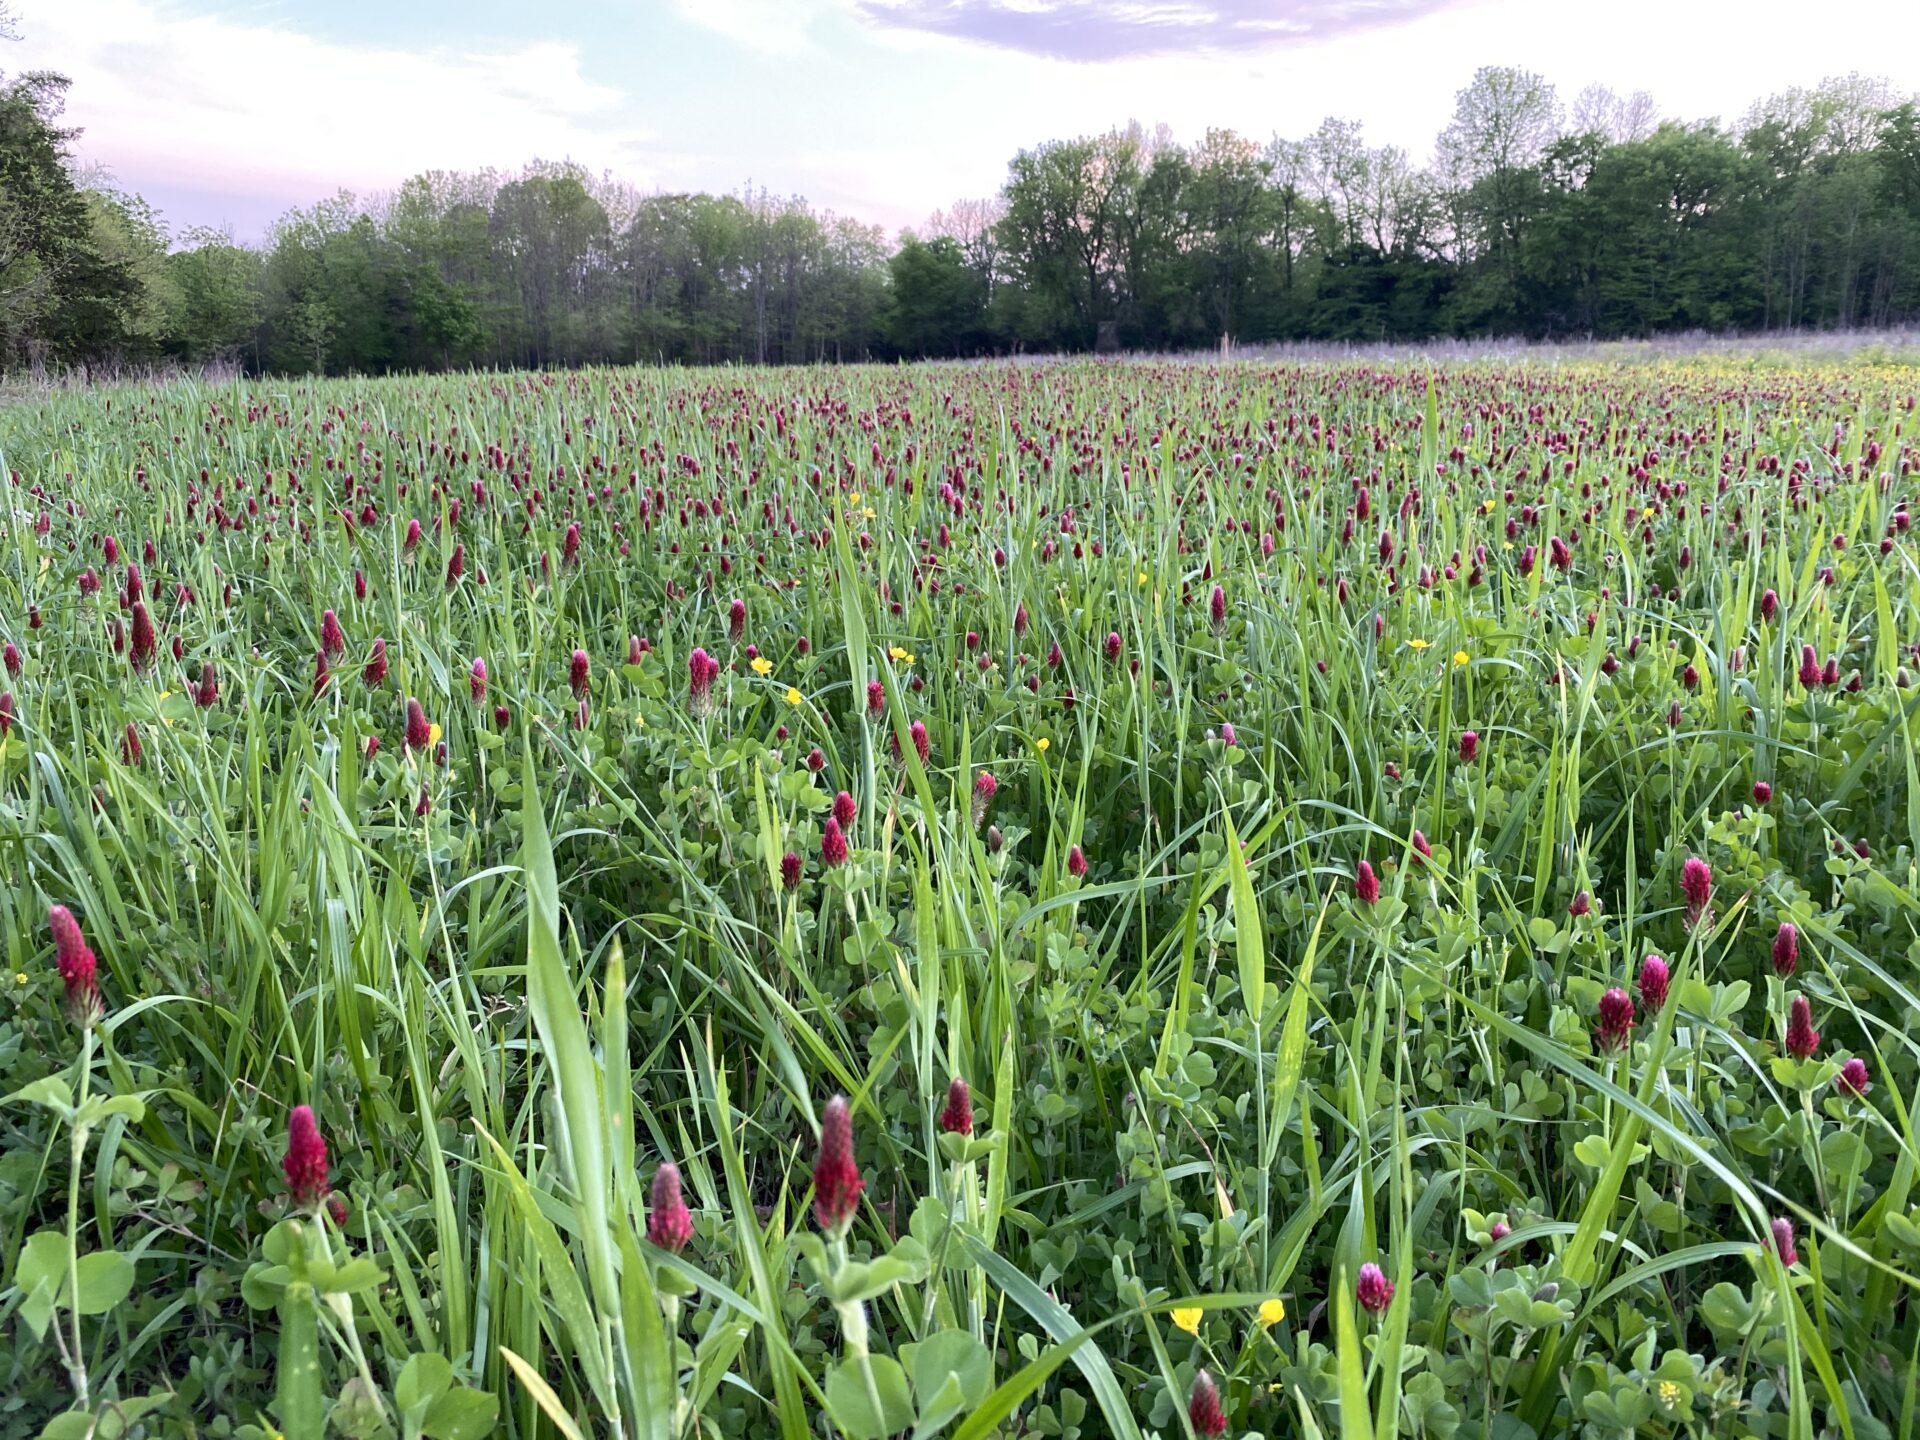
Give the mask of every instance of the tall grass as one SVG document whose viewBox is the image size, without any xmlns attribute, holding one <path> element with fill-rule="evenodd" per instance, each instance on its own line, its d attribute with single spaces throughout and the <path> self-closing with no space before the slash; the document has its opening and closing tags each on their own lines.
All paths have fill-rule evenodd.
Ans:
<svg viewBox="0 0 1920 1440">
<path fill-rule="evenodd" d="M 1638 368 L 1111 366 L 514 376 L 94 391 L 0 414 L 0 468 L 14 473 L 0 565 L 0 630 L 22 655 L 0 758 L 0 922 L 12 975 L 0 1018 L 0 1435 L 1192 1435 L 1204 1367 L 1234 1435 L 1913 1434 L 1915 1138 L 1920 579 L 1911 529 L 1913 371 Z M 865 1194 L 843 1237 L 811 1213 L 818 1130 L 832 1095 L 847 1096 Z M 99 957 L 100 1021 L 69 1016 L 45 923 L 50 903 L 72 907 Z M 1615 1050 L 1595 1039 L 1597 1003 L 1656 951 L 1671 965 L 1671 993 Z M 292 1106 L 319 1115 L 340 1213 L 290 1198 L 280 1165 Z M 649 1243 L 650 1178 L 675 1161 L 694 1223 L 684 1251 Z M 132 560 L 163 647 L 143 674 L 112 643 Z M 825 863 L 824 825 L 839 790 L 854 798 L 847 863 Z M 689 704 L 688 657 L 700 647 L 722 662 L 711 709 Z M 1690 914 L 1679 879 L 1691 855 L 1712 865 L 1712 904 Z M 1792 998 L 1811 999 L 1819 1048 L 1786 1053 Z M 972 1086 L 972 1134 L 942 1129 L 952 1079 Z M 1800 645 L 1839 660 L 1839 684 L 1801 686 Z M 349 641 L 314 689 L 324 609 Z M 440 730 L 422 750 L 402 742 L 408 696 Z M 1793 974 L 1769 958 L 1781 922 L 1800 937 Z M 576 647 L 591 659 L 584 712 L 567 676 Z M 1837 1084 L 1846 1057 L 1868 1065 L 1864 1097 Z M 391 659 L 383 684 L 361 677 L 376 636 Z"/>
</svg>

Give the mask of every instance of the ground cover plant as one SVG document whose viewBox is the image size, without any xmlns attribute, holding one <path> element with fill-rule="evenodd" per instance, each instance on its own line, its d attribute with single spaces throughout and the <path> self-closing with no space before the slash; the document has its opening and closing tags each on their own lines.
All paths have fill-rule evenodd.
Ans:
<svg viewBox="0 0 1920 1440">
<path fill-rule="evenodd" d="M 0 1435 L 346 1436 L 1910 1436 L 1916 1410 L 1916 1144 L 1920 649 L 1912 369 L 1519 363 L 592 372 L 100 390 L 0 412 L 0 935 Z"/>
</svg>

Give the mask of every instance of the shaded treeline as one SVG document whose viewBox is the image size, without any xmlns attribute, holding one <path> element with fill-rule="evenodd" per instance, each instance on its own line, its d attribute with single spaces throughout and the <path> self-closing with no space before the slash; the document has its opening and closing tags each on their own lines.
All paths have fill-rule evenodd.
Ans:
<svg viewBox="0 0 1920 1440">
<path fill-rule="evenodd" d="M 32 74 L 0 86 L 0 365 L 225 360 L 254 371 L 343 373 L 645 361 L 777 363 L 1103 348 L 1193 349 L 1220 341 L 1420 339 L 1438 335 L 1637 336 L 1669 331 L 1878 326 L 1920 315 L 1920 106 L 1885 82 L 1852 76 L 1767 98 L 1734 124 L 1662 120 L 1647 97 L 1589 88 L 1569 106 L 1532 73 L 1489 67 L 1474 75 L 1424 167 L 1396 147 L 1369 147 L 1358 123 L 1330 118 L 1306 138 L 1259 141 L 1218 129 L 1187 145 L 1138 125 L 1021 150 L 997 196 L 958 203 L 890 243 L 880 229 L 767 194 L 650 194 L 570 165 L 536 163 L 516 173 L 427 172 L 372 200 L 344 194 L 283 217 L 259 246 L 200 229 L 172 237 L 138 198 L 86 180 L 59 120 L 64 80 Z"/>
</svg>

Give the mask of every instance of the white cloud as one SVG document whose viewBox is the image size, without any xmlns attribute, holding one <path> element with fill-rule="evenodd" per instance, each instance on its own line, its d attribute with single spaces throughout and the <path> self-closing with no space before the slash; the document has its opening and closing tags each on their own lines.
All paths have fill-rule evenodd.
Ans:
<svg viewBox="0 0 1920 1440">
<path fill-rule="evenodd" d="M 776 54 L 795 53 L 813 48 L 812 30 L 816 21 L 827 12 L 845 8 L 846 0 L 676 0 L 675 8 L 682 18 L 750 48 Z"/>
<path fill-rule="evenodd" d="M 508 51 L 408 50 L 336 43 L 270 24 L 180 13 L 158 0 L 22 0 L 17 6 L 24 40 L 0 55 L 10 69 L 55 68 L 73 77 L 67 119 L 83 128 L 82 155 L 110 167 L 123 183 L 305 201 L 348 189 L 382 190 L 423 169 L 515 166 L 529 158 L 570 159 L 644 182 L 651 172 L 645 132 L 629 124 L 623 92 L 587 79 L 576 45 L 543 41 Z"/>
<path fill-rule="evenodd" d="M 108 165 L 122 184 L 160 200 L 175 226 L 230 218 L 251 239 L 276 211 L 335 193 L 387 189 L 420 169 L 514 167 L 531 158 L 569 159 L 637 185 L 727 191 L 747 180 L 895 229 L 958 197 L 991 193 L 1017 148 L 1127 122 L 1169 122 L 1183 142 L 1223 125 L 1255 138 L 1307 134 L 1329 113 L 1363 120 L 1369 144 L 1396 143 L 1423 159 L 1476 64 L 1519 64 L 1543 72 L 1567 99 L 1591 80 L 1651 92 L 1665 115 L 1737 117 L 1759 95 L 1852 68 L 1897 69 L 1893 57 L 1920 52 L 1920 6 L 1880 0 L 1825 0 L 1821 26 L 1799 24 L 1799 0 L 1628 0 L 1548 6 L 1536 0 L 671 0 L 634 0 L 647 23 L 595 32 L 565 3 L 547 5 L 539 43 L 459 41 L 416 52 L 376 22 L 351 43 L 300 33 L 299 10 L 332 0 L 271 0 L 270 13 L 230 8 L 218 18 L 188 13 L 209 0 L 17 0 L 25 42 L 0 45 L 0 67 L 53 67 L 73 76 L 69 120 L 86 128 L 81 158 Z M 947 31 L 992 22 L 1003 29 L 1063 16 L 1106 16 L 1108 37 L 1069 35 L 1072 45 L 1125 57 L 1071 62 Z M 1215 54 L 1140 54 L 1112 39 L 1204 13 L 1258 37 Z M 1403 23 L 1297 37 L 1283 28 L 1306 13 L 1421 15 Z M 941 22 L 932 29 L 893 22 L 914 17 Z M 640 129 L 653 116 L 663 139 Z"/>
</svg>

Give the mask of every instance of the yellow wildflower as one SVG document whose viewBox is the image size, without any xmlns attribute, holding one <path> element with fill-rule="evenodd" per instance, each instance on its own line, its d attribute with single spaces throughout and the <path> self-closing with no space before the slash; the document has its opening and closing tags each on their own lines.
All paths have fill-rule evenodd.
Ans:
<svg viewBox="0 0 1920 1440">
<path fill-rule="evenodd" d="M 1045 737 L 1041 737 L 1035 743 L 1036 748 L 1039 752 L 1044 753 L 1050 748 L 1050 743 L 1049 739 Z"/>
<path fill-rule="evenodd" d="M 896 645 L 889 648 L 889 657 L 897 663 L 913 664 L 916 656 L 902 647 Z"/>
<path fill-rule="evenodd" d="M 751 667 L 756 675 L 764 677 L 770 673 L 773 667 L 772 661 L 763 656 L 757 656 L 751 662 Z"/>
<path fill-rule="evenodd" d="M 1454 652 L 1453 663 L 1455 667 L 1464 667 L 1470 663 L 1470 655 L 1463 649 Z"/>
<path fill-rule="evenodd" d="M 16 984 L 24 986 L 29 983 L 29 976 L 24 972 L 16 972 L 15 979 Z"/>
<path fill-rule="evenodd" d="M 875 518 L 877 511 L 871 506 L 867 506 L 862 508 L 861 514 L 864 519 L 871 520 Z"/>
<path fill-rule="evenodd" d="M 803 701 L 803 697 L 800 691 L 794 687 L 789 687 L 786 693 L 786 701 L 791 706 L 799 706 Z"/>
<path fill-rule="evenodd" d="M 1432 642 L 1422 638 L 1412 638 L 1407 643 L 1409 647 L 1417 651 L 1423 651 L 1431 646 Z"/>
<path fill-rule="evenodd" d="M 1172 1310 L 1171 1317 L 1175 1326 L 1197 1337 L 1204 1312 L 1201 1307 L 1180 1307 Z"/>
<path fill-rule="evenodd" d="M 431 724 L 429 728 L 429 745 L 437 745 L 444 734 L 442 727 L 436 722 Z"/>
<path fill-rule="evenodd" d="M 849 498 L 849 504 L 858 505 L 861 499 L 861 492 L 852 492 Z"/>
<path fill-rule="evenodd" d="M 1282 1300 L 1276 1297 L 1264 1301 L 1258 1308 L 1258 1318 L 1263 1327 L 1269 1327 L 1280 1322 L 1286 1318 L 1286 1309 Z"/>
<path fill-rule="evenodd" d="M 1661 1381 L 1658 1389 L 1659 1399 L 1664 1404 L 1670 1407 L 1676 1405 L 1682 1397 L 1679 1385 L 1671 1380 Z"/>
<path fill-rule="evenodd" d="M 1143 570 L 1138 573 L 1138 584 L 1143 586 L 1147 584 L 1149 577 L 1148 572 Z"/>
</svg>

